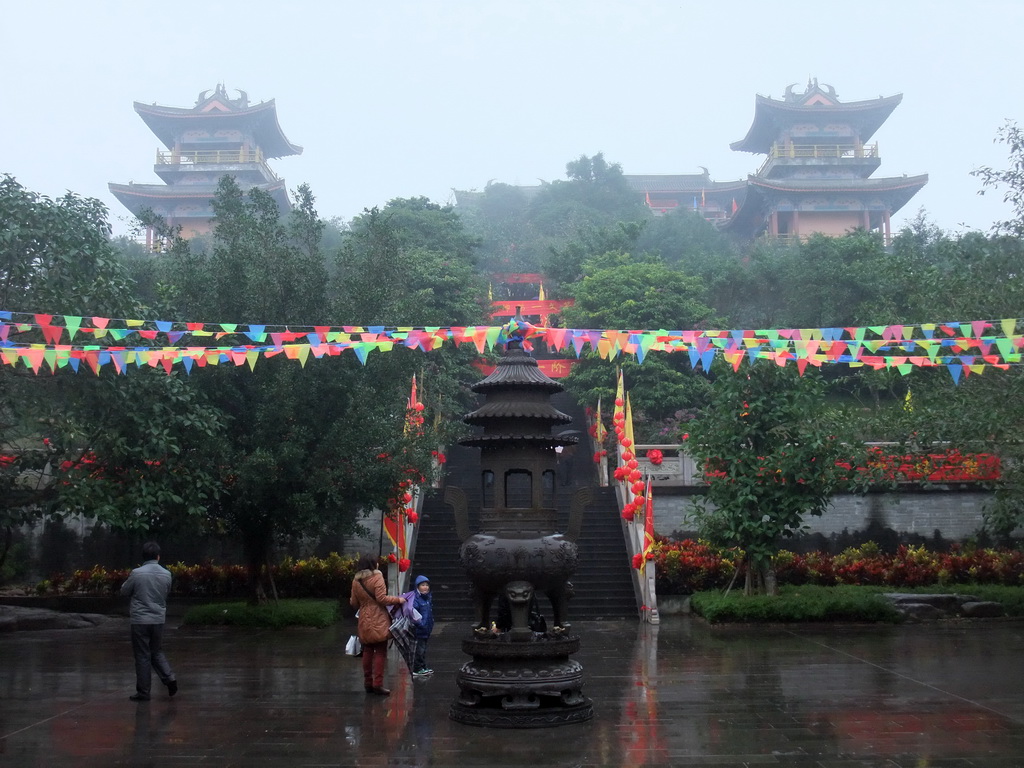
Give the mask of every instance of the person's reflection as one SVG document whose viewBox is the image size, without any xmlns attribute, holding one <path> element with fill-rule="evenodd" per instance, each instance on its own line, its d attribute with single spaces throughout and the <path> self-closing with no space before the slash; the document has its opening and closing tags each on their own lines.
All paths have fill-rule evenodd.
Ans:
<svg viewBox="0 0 1024 768">
<path fill-rule="evenodd" d="M 130 751 L 133 765 L 154 765 L 156 761 L 157 747 L 167 741 L 168 734 L 176 717 L 177 709 L 175 703 L 169 702 L 165 704 L 146 703 L 137 707 L 135 712 L 133 737 Z"/>
<path fill-rule="evenodd" d="M 392 695 L 384 699 L 367 697 L 362 712 L 361 725 L 358 742 L 358 765 L 362 768 L 383 768 L 390 765 L 395 765 L 393 756 L 401 756 L 403 741 L 402 737 L 409 715 L 411 704 L 409 692 L 409 676 L 400 674 L 394 677 Z"/>
<path fill-rule="evenodd" d="M 386 764 L 390 768 L 422 768 L 432 764 L 432 740 L 433 726 L 431 720 L 436 714 L 432 712 L 430 708 L 425 706 L 413 706 L 405 725 L 401 738 L 393 745 Z"/>
</svg>

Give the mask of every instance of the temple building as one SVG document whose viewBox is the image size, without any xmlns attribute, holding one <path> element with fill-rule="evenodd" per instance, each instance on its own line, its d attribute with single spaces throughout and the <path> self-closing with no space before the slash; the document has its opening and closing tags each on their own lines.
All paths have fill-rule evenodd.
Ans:
<svg viewBox="0 0 1024 768">
<path fill-rule="evenodd" d="M 179 226 L 185 238 L 211 231 L 213 215 L 212 203 L 220 177 L 231 174 L 244 191 L 258 186 L 271 194 L 284 212 L 291 207 L 285 183 L 270 169 L 266 160 L 301 154 L 302 147 L 291 144 L 279 126 L 274 99 L 251 106 L 245 91 L 238 91 L 238 98 L 231 99 L 223 85 L 219 84 L 213 92 L 202 91 L 192 109 L 134 103 L 134 109 L 166 148 L 157 150 L 154 171 L 164 184 L 109 184 L 110 192 L 135 215 L 150 208 L 172 226 Z M 147 245 L 155 246 L 151 227 L 147 233 Z"/>
<path fill-rule="evenodd" d="M 840 102 L 832 85 L 819 85 L 815 78 L 800 95 L 789 85 L 782 100 L 757 96 L 753 122 L 744 139 L 731 144 L 732 150 L 767 155 L 762 165 L 746 182 L 746 195 L 722 226 L 745 240 L 765 233 L 770 237 L 803 238 L 815 233 L 838 236 L 858 228 L 882 233 L 887 243 L 891 236 L 891 216 L 902 208 L 928 181 L 927 175 L 893 178 L 870 178 L 881 162 L 878 143 L 868 143 L 902 99 L 901 95 L 856 102 Z"/>
<path fill-rule="evenodd" d="M 833 87 L 809 80 L 803 94 L 788 86 L 782 99 L 756 96 L 754 119 L 745 138 L 730 145 L 732 150 L 767 156 L 757 172 L 735 181 L 713 181 L 707 168 L 700 166 L 701 174 L 622 174 L 627 182 L 656 216 L 675 211 L 692 211 L 742 242 L 749 242 L 761 236 L 777 239 L 801 239 L 817 233 L 838 237 L 858 228 L 881 233 L 888 243 L 891 237 L 891 219 L 928 181 L 927 175 L 871 178 L 882 162 L 878 144 L 870 141 L 903 98 L 899 95 L 863 101 L 840 102 Z M 470 209 L 479 205 L 484 193 L 456 190 L 457 205 Z M 519 186 L 527 201 L 538 193 L 542 186 Z"/>
<path fill-rule="evenodd" d="M 623 174 L 632 189 L 643 195 L 646 205 L 658 215 L 677 210 L 692 210 L 715 224 L 723 224 L 738 211 L 747 194 L 747 182 L 743 180 L 724 182 L 712 181 L 707 168 L 702 167 L 702 174 L 665 175 L 639 175 Z"/>
</svg>

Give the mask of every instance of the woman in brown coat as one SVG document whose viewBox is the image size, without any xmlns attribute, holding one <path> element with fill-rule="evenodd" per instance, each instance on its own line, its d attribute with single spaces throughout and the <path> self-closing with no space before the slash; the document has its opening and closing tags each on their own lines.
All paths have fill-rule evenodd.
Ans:
<svg viewBox="0 0 1024 768">
<path fill-rule="evenodd" d="M 391 618 L 385 606 L 402 604 L 406 600 L 399 596 L 388 596 L 384 576 L 378 569 L 378 557 L 363 554 L 356 563 L 357 570 L 353 578 L 350 600 L 350 605 L 358 609 L 357 633 L 363 648 L 362 662 L 365 692 L 385 696 L 390 694 L 390 690 L 382 686 L 386 661 L 387 643 Z"/>
</svg>

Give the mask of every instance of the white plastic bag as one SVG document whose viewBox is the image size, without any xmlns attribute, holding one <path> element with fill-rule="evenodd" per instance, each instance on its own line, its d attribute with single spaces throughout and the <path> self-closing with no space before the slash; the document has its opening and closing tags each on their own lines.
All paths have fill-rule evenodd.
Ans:
<svg viewBox="0 0 1024 768">
<path fill-rule="evenodd" d="M 345 654 L 356 657 L 362 655 L 362 645 L 357 635 L 351 635 L 346 644 L 345 649 Z"/>
</svg>

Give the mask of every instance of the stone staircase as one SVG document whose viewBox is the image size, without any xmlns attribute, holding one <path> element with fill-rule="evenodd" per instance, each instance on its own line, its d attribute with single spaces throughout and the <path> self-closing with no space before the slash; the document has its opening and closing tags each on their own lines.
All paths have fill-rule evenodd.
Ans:
<svg viewBox="0 0 1024 768">
<path fill-rule="evenodd" d="M 592 486 L 595 494 L 593 502 L 586 507 L 579 541 L 579 567 L 572 581 L 576 592 L 568 610 L 571 621 L 633 618 L 638 615 L 630 565 L 622 531 L 618 507 L 613 488 L 599 488 L 585 433 L 583 411 L 563 393 L 553 397 L 555 407 L 573 417 L 573 427 L 579 427 L 581 442 L 573 462 L 568 485 L 558 484 L 556 503 L 559 509 L 559 527 L 563 532 L 568 524 L 568 511 L 572 495 L 579 486 Z M 412 571 L 414 575 L 424 574 L 430 578 L 437 620 L 472 621 L 473 611 L 470 594 L 471 584 L 461 565 L 453 511 L 444 501 L 444 488 L 433 490 L 423 501 Z M 477 518 L 480 502 L 478 487 L 480 468 L 478 449 L 454 446 L 447 451 L 446 483 L 463 488 L 467 496 L 470 530 L 479 530 Z M 550 605 L 543 596 L 539 599 L 541 610 L 550 620 Z"/>
</svg>

